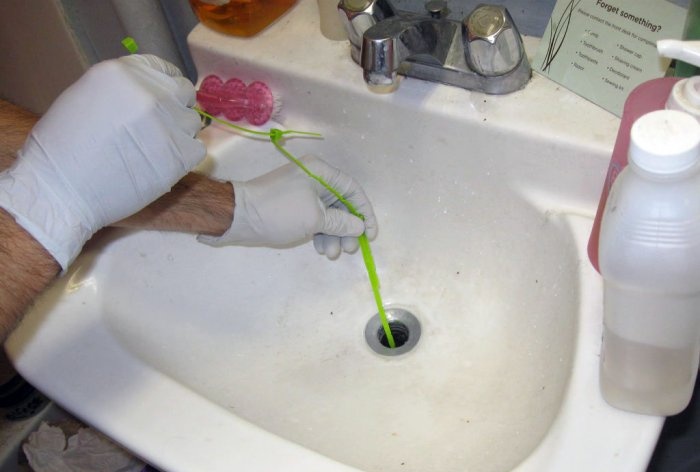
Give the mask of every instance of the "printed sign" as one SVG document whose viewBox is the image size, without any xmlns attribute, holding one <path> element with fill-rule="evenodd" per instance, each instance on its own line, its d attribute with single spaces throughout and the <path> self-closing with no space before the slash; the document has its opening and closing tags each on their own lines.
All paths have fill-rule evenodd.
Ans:
<svg viewBox="0 0 700 472">
<path fill-rule="evenodd" d="M 534 70 L 617 115 L 621 115 L 625 100 L 631 90 L 645 81 L 664 76 L 670 60 L 659 58 L 656 48 L 656 41 L 663 39 L 681 39 L 686 13 L 685 9 L 664 0 L 558 0 L 532 65 Z"/>
</svg>

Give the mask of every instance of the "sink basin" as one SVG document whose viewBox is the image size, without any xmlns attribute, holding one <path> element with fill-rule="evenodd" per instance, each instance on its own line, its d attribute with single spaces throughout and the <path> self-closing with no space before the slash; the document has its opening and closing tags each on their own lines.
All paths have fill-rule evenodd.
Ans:
<svg viewBox="0 0 700 472">
<path fill-rule="evenodd" d="M 311 243 L 281 249 L 204 246 L 191 235 L 109 229 L 94 237 L 75 264 L 38 303 L 6 345 L 20 373 L 59 404 L 164 471 L 364 471 L 441 472 L 644 471 L 664 419 L 621 412 L 606 405 L 597 390 L 602 311 L 602 283 L 586 258 L 586 245 L 619 119 L 536 75 L 523 91 L 505 96 L 490 96 L 407 78 L 391 96 L 367 92 L 359 67 L 350 61 L 347 43 L 326 41 L 318 31 L 316 1 L 302 0 L 291 13 L 253 40 L 226 38 L 198 25 L 188 39 L 201 79 L 209 74 L 265 82 L 282 97 L 285 107 L 274 126 L 321 133 L 324 139 L 288 138 L 284 144 L 294 155 L 317 154 L 360 181 L 375 205 L 381 232 L 372 244 L 386 305 L 410 311 L 420 322 L 421 336 L 414 348 L 398 357 L 375 353 L 365 341 L 365 325 L 377 311 L 360 254 L 344 255 L 334 262 L 316 254 Z M 210 152 L 199 171 L 226 179 L 249 179 L 286 162 L 268 141 L 241 136 L 214 124 L 200 134 Z M 531 55 L 539 40 L 525 38 Z"/>
</svg>

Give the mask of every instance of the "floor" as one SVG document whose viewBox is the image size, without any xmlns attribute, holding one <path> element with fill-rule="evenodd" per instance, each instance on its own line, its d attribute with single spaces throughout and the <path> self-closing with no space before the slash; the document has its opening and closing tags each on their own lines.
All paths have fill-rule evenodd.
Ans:
<svg viewBox="0 0 700 472">
<path fill-rule="evenodd" d="M 30 434 L 38 430 L 43 422 L 55 427 L 59 427 L 64 433 L 66 438 L 73 436 L 81 429 L 88 427 L 63 410 L 35 389 L 25 382 L 26 388 L 21 388 L 23 395 L 15 395 L 13 399 L 24 396 L 16 403 L 10 405 L 3 394 L 6 384 L 0 385 L 0 472 L 34 472 L 22 449 L 22 445 Z M 109 441 L 109 453 L 123 454 L 130 465 L 128 469 L 121 468 L 118 470 L 128 470 L 136 472 L 158 472 L 157 470 L 144 464 L 129 453 Z M 90 437 L 96 439 L 99 432 Z"/>
<path fill-rule="evenodd" d="M 44 420 L 52 422 L 59 421 L 68 417 L 49 400 L 39 392 L 33 389 L 27 393 L 27 397 L 23 399 L 18 403 L 0 408 L 0 472 L 28 472 L 32 471 L 21 451 L 21 444 L 30 433 L 38 428 L 39 424 Z"/>
</svg>

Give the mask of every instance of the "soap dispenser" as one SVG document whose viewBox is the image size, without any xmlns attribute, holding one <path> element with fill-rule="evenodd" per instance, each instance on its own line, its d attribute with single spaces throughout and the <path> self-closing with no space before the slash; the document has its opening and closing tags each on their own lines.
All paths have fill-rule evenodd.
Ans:
<svg viewBox="0 0 700 472">
<path fill-rule="evenodd" d="M 691 114 L 700 120 L 700 76 L 696 76 L 680 80 L 674 84 L 666 102 L 666 108 L 676 110 L 684 111 Z M 661 56 L 677 59 L 689 64 L 700 66 L 700 41 L 690 41 L 662 40 L 657 43 L 657 48 Z"/>
<path fill-rule="evenodd" d="M 189 0 L 192 9 L 200 21 L 207 26 L 219 32 L 235 36 L 248 37 L 255 35 L 271 24 L 291 8 L 297 0 Z"/>
<path fill-rule="evenodd" d="M 625 102 L 620 125 L 593 225 L 588 245 L 588 256 L 595 269 L 599 271 L 599 240 L 601 220 L 611 187 L 620 172 L 627 166 L 630 143 L 630 133 L 633 123 L 643 115 L 656 110 L 669 109 L 685 111 L 700 120 L 700 76 L 688 78 L 667 77 L 651 80 L 643 83 L 632 90 Z M 700 67 L 700 41 L 661 40 L 656 43 L 660 56 L 682 60 L 690 64 Z"/>
</svg>

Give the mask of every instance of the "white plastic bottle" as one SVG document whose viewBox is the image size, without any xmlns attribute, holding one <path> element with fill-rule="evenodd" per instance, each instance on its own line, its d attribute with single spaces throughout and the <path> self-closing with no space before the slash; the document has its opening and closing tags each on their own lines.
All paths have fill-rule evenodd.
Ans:
<svg viewBox="0 0 700 472">
<path fill-rule="evenodd" d="M 606 401 L 614 407 L 643 414 L 672 415 L 684 410 L 691 398 L 700 360 L 700 123 L 688 113 L 672 110 L 660 110 L 643 115 L 632 126 L 629 153 L 629 163 L 616 179 L 607 201 L 602 219 L 599 247 L 600 271 L 604 279 L 604 333 L 600 370 L 601 391 Z"/>
</svg>

